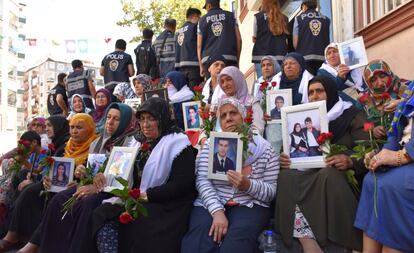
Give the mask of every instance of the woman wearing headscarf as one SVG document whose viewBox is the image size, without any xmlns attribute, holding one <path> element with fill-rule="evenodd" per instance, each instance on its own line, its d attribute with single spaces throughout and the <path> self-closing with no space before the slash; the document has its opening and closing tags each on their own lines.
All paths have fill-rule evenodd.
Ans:
<svg viewBox="0 0 414 253">
<path fill-rule="evenodd" d="M 184 129 L 184 123 L 183 116 L 182 103 L 191 101 L 194 96 L 194 94 L 189 88 L 187 84 L 186 79 L 183 73 L 176 71 L 172 71 L 166 74 L 166 81 L 165 88 L 167 88 L 170 104 L 172 104 L 174 108 L 174 115 L 178 126 L 182 129 Z"/>
<path fill-rule="evenodd" d="M 219 85 L 218 76 L 222 70 L 222 69 L 226 67 L 227 60 L 221 55 L 213 55 L 211 56 L 210 56 L 207 62 L 208 67 L 207 69 L 210 75 L 210 77 L 205 83 L 203 87 L 202 94 L 204 96 L 203 101 L 207 104 L 209 105 L 214 104 L 218 104 L 218 99 L 224 94 L 222 90 Z"/>
<path fill-rule="evenodd" d="M 346 179 L 345 171 L 353 169 L 357 182 L 361 181 L 366 172 L 363 161 L 358 161 L 349 157 L 357 140 L 369 140 L 369 135 L 362 129 L 366 119 L 365 113 L 354 107 L 352 103 L 343 101 L 339 98 L 335 81 L 328 77 L 316 76 L 309 83 L 308 91 L 309 101 L 313 102 L 326 100 L 327 116 L 329 123 L 329 131 L 334 134 L 331 143 L 342 145 L 348 149 L 344 154 L 334 155 L 325 159 L 326 168 L 311 169 L 303 171 L 290 169 L 290 159 L 286 154 L 281 154 L 280 159 L 281 170 L 278 181 L 279 184 L 275 210 L 276 218 L 276 227 L 281 234 L 287 252 L 292 249 L 293 244 L 298 239 L 303 248 L 303 252 L 322 252 L 328 247 L 334 247 L 337 252 L 347 249 L 361 251 L 362 245 L 362 237 L 360 231 L 353 227 L 353 221 L 357 206 L 358 200 Z"/>
<path fill-rule="evenodd" d="M 151 77 L 148 75 L 144 74 L 140 74 L 133 78 L 133 84 L 135 91 L 135 95 L 143 101 L 144 99 L 144 92 L 145 92 L 152 89 L 151 81 Z"/>
<path fill-rule="evenodd" d="M 41 234 L 40 246 L 41 246 L 40 252 L 93 252 L 93 241 L 91 229 L 91 217 L 93 209 L 100 204 L 103 200 L 112 196 L 107 193 L 98 193 L 98 189 L 92 184 L 77 188 L 73 187 L 58 193 L 51 201 L 45 212 L 40 228 Z M 127 105 L 119 103 L 112 103 L 108 108 L 105 114 L 105 128 L 103 134 L 92 142 L 89 142 L 87 148 L 87 154 L 105 154 L 109 156 L 113 146 L 135 147 L 139 144 L 135 141 L 134 135 L 137 131 L 137 121 L 132 109 Z M 72 196 L 78 197 L 78 201 L 65 216 L 61 211 L 64 203 Z M 84 176 L 86 160 L 78 165 L 75 171 L 75 177 L 80 178 Z M 77 226 L 80 224 L 89 224 L 89 226 Z M 61 238 L 68 238 L 62 242 Z"/>
<path fill-rule="evenodd" d="M 105 120 L 104 116 L 106 110 L 111 103 L 112 101 L 112 97 L 110 91 L 104 88 L 103 88 L 99 90 L 98 90 L 95 95 L 95 110 L 91 115 L 96 125 L 96 133 L 99 134 L 103 131 Z"/>
<path fill-rule="evenodd" d="M 199 195 L 195 201 L 191 216 L 189 229 L 182 242 L 182 253 L 229 252 L 256 252 L 258 246 L 257 237 L 269 222 L 271 212 L 269 207 L 276 194 L 276 186 L 279 170 L 277 158 L 269 142 L 259 135 L 253 135 L 253 139 L 248 145 L 249 156 L 243 163 L 242 173 L 230 169 L 226 173 L 228 181 L 208 179 L 209 155 L 209 150 L 215 146 L 210 140 L 206 141 L 196 162 L 196 185 Z M 218 112 L 221 128 L 225 132 L 236 132 L 237 128 L 241 126 L 246 115 L 246 106 L 234 97 L 223 98 L 219 105 Z"/>
<path fill-rule="evenodd" d="M 37 117 L 33 119 L 31 123 L 32 127 L 32 129 L 38 133 L 41 138 L 41 145 L 43 149 L 48 149 L 48 145 L 50 142 L 50 140 L 45 132 L 46 124 L 46 119 L 43 117 Z"/>
<path fill-rule="evenodd" d="M 281 68 L 275 57 L 273 56 L 268 55 L 263 57 L 260 62 L 261 66 L 261 71 L 263 75 L 258 78 L 254 84 L 253 89 L 253 96 L 259 99 L 259 100 L 267 98 L 263 98 L 263 94 L 260 90 L 260 87 L 263 82 L 267 82 L 268 83 L 268 87 L 271 87 L 272 83 L 273 82 L 277 82 L 276 78 L 276 74 L 280 72 Z"/>
<path fill-rule="evenodd" d="M 246 81 L 242 72 L 237 68 L 233 66 L 230 66 L 223 69 L 219 75 L 219 84 L 224 93 L 220 99 L 232 97 L 240 101 L 247 109 L 251 109 L 253 112 L 253 127 L 256 132 L 263 135 L 265 125 L 265 121 L 263 119 L 263 111 L 261 107 L 260 103 L 257 99 L 252 96 L 248 94 L 248 89 Z M 215 108 L 212 109 L 215 110 Z"/>
<path fill-rule="evenodd" d="M 414 97 L 413 98 L 414 82 L 411 82 L 407 89 L 401 97 L 401 101 L 394 115 L 394 119 L 389 133 L 387 142 L 379 153 L 372 152 L 365 157 L 365 162 L 373 173 L 368 173 L 364 179 L 361 196 L 354 225 L 363 231 L 363 252 L 414 252 L 413 230 L 414 226 L 414 190 L 414 166 L 413 162 L 414 154 L 414 142 L 412 125 Z"/>
<path fill-rule="evenodd" d="M 193 200 L 196 196 L 195 185 L 195 154 L 187 137 L 176 125 L 171 119 L 168 102 L 159 98 L 151 98 L 144 102 L 138 111 L 137 115 L 143 136 L 143 143 L 149 144 L 149 150 L 140 150 L 137 156 L 136 167 L 134 173 L 134 187 L 139 188 L 141 193 L 141 199 L 148 201 L 143 203 L 148 212 L 149 216 L 142 216 L 128 224 L 119 224 L 118 218 L 123 210 L 117 205 L 106 203 L 98 207 L 94 212 L 94 230 L 97 231 L 96 238 L 98 252 L 180 252 L 181 239 L 186 230 Z"/>
<path fill-rule="evenodd" d="M 299 123 L 295 123 L 294 126 L 292 133 L 290 135 L 291 142 L 290 145 L 290 154 L 291 158 L 303 157 L 307 157 L 309 155 L 308 148 L 306 142 L 306 138 L 302 130 L 301 124 Z"/>
<path fill-rule="evenodd" d="M 15 202 L 13 211 L 11 215 L 10 223 L 7 234 L 2 240 L 13 243 L 17 243 L 19 239 L 30 239 L 33 233 L 40 222 L 45 205 L 45 195 L 40 193 L 44 189 L 42 180 L 28 186 L 19 196 Z M 69 124 L 65 117 L 60 115 L 55 115 L 49 117 L 46 121 L 46 134 L 52 141 L 54 150 L 50 150 L 52 156 L 61 157 L 63 156 L 66 143 L 70 139 L 69 130 Z M 49 175 L 42 175 L 47 177 Z"/>
<path fill-rule="evenodd" d="M 346 94 L 354 99 L 358 99 L 358 93 L 363 91 L 366 87 L 363 82 L 362 73 L 362 69 L 358 68 L 350 70 L 348 66 L 344 64 L 341 64 L 340 59 L 338 47 L 338 43 L 332 42 L 325 49 L 324 53 L 326 61 L 323 63 L 317 73 L 317 74 L 329 77 L 335 80 L 338 91 L 342 91 Z"/>
<path fill-rule="evenodd" d="M 400 78 L 392 72 L 388 64 L 382 60 L 373 60 L 364 68 L 363 78 L 368 87 L 368 92 L 361 95 L 360 99 L 367 100 L 367 96 L 372 102 L 377 110 L 392 114 L 395 110 L 399 102 L 401 96 L 407 88 L 409 81 Z M 369 118 L 376 126 L 374 129 L 374 137 L 385 139 L 387 130 L 381 125 L 380 118 L 374 116 Z M 384 99 L 384 93 L 389 95 L 390 99 Z"/>
<path fill-rule="evenodd" d="M 70 108 L 71 110 L 68 115 L 67 120 L 71 120 L 71 119 L 75 114 L 80 113 L 84 113 L 89 114 L 93 111 L 87 107 L 81 95 L 77 94 L 74 94 L 71 98 Z"/>
<path fill-rule="evenodd" d="M 125 99 L 131 99 L 138 98 L 131 87 L 130 83 L 124 82 L 121 83 L 117 84 L 115 88 L 114 89 L 113 94 L 117 99 L 123 103 L 124 103 Z"/>
</svg>

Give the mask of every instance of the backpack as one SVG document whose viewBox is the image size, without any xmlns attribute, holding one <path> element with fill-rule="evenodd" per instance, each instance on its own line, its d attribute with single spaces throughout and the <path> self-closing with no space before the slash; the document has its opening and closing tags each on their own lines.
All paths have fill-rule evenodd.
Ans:
<svg viewBox="0 0 414 253">
<path fill-rule="evenodd" d="M 137 73 L 144 74 L 150 74 L 150 68 L 151 70 L 150 61 L 151 47 L 150 45 L 146 46 L 141 44 L 133 51 L 135 51 L 137 67 Z"/>
</svg>

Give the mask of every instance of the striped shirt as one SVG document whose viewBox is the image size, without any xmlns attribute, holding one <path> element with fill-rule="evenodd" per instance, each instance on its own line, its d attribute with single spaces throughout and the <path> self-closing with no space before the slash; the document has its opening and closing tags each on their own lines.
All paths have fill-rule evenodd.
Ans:
<svg viewBox="0 0 414 253">
<path fill-rule="evenodd" d="M 248 177 L 250 180 L 250 188 L 246 191 L 239 191 L 228 182 L 219 180 L 208 179 L 209 141 L 206 142 L 197 159 L 196 164 L 196 185 L 199 195 L 193 204 L 196 206 L 201 206 L 207 209 L 212 214 L 217 211 L 225 209 L 224 205 L 231 199 L 243 206 L 251 207 L 255 204 L 265 207 L 269 207 L 271 201 L 275 198 L 276 192 L 277 180 L 279 172 L 279 163 L 278 158 L 270 144 L 261 157 L 252 164 L 252 173 Z"/>
</svg>

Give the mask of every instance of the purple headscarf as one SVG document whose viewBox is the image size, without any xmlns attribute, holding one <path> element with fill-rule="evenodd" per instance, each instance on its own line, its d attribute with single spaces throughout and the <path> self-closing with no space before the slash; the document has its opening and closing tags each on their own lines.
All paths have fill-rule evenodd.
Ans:
<svg viewBox="0 0 414 253">
<path fill-rule="evenodd" d="M 111 103 L 112 102 L 111 95 L 110 91 L 104 88 L 102 88 L 97 91 L 95 95 L 95 100 L 96 102 L 96 97 L 98 93 L 103 93 L 106 97 L 108 101 L 106 105 L 102 106 L 99 106 L 95 104 L 95 108 L 96 108 L 92 115 L 93 119 L 95 123 L 101 120 L 104 115 L 107 108 Z"/>
<path fill-rule="evenodd" d="M 221 77 L 225 75 L 230 76 L 233 80 L 235 85 L 236 93 L 233 97 L 234 97 L 240 101 L 241 103 L 245 104 L 249 102 L 249 97 L 247 83 L 242 72 L 237 68 L 233 66 L 229 66 L 224 68 L 221 72 L 218 77 L 219 84 L 222 89 L 222 85 L 220 82 Z M 229 97 L 225 95 L 221 98 Z"/>
</svg>

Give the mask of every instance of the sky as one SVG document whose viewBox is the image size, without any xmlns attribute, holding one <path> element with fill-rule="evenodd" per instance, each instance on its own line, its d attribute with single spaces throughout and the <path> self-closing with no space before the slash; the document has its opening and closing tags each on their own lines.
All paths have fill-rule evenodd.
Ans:
<svg viewBox="0 0 414 253">
<path fill-rule="evenodd" d="M 25 12 L 27 22 L 25 26 L 26 39 L 36 38 L 36 46 L 30 46 L 26 42 L 26 67 L 31 67 L 49 57 L 53 59 L 60 60 L 70 61 L 76 58 L 92 61 L 99 65 L 104 55 L 114 50 L 114 46 L 116 39 L 123 38 L 128 42 L 139 31 L 134 28 L 117 26 L 116 22 L 122 19 L 123 14 L 120 0 L 26 0 L 27 4 Z M 84 40 L 88 40 L 89 49 L 87 53 L 67 53 L 65 42 L 67 40 Z M 127 53 L 133 54 L 133 50 L 138 43 L 127 44 Z M 105 43 L 104 38 L 112 38 L 109 43 Z"/>
</svg>

